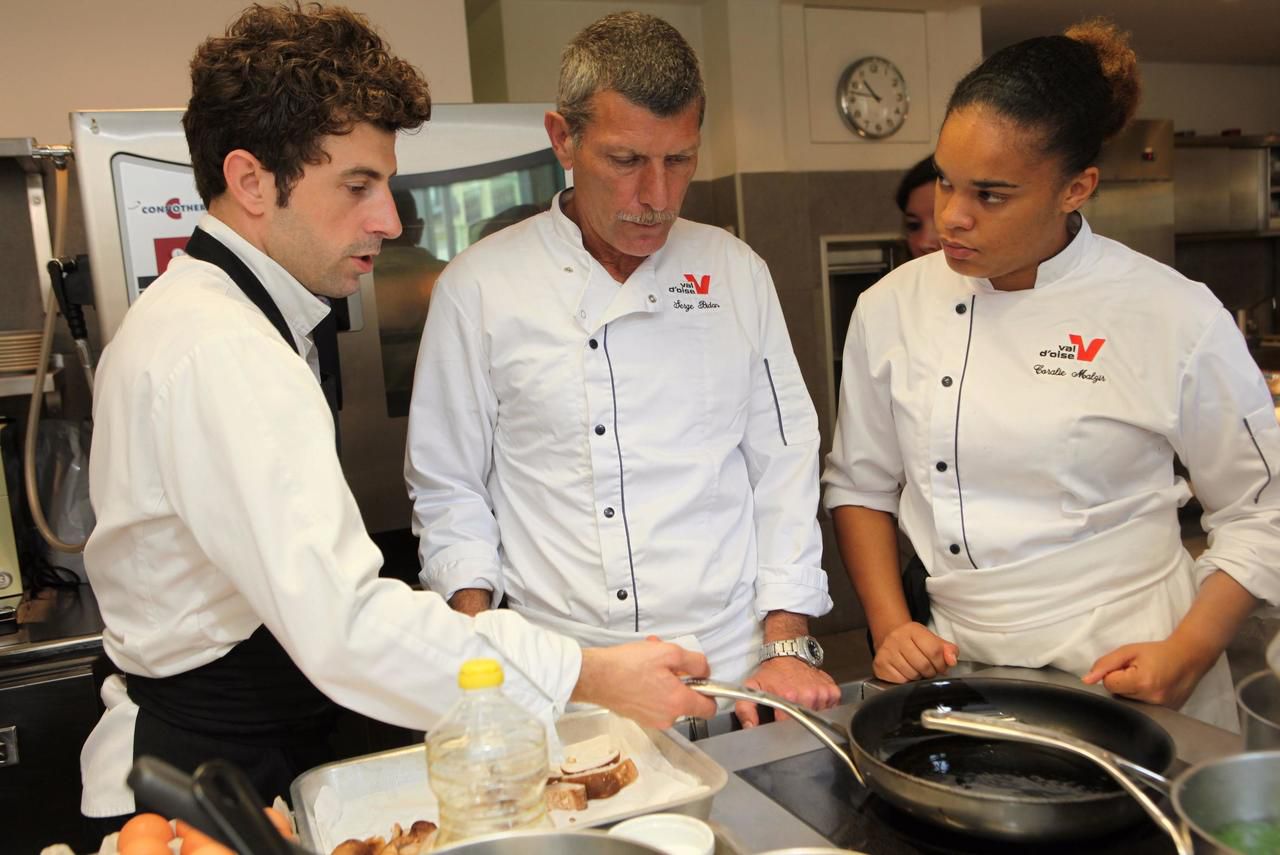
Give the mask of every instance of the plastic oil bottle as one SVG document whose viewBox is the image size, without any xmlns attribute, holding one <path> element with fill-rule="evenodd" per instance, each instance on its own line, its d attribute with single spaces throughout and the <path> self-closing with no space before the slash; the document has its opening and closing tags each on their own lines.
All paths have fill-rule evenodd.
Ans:
<svg viewBox="0 0 1280 855">
<path fill-rule="evenodd" d="M 500 663 L 491 659 L 474 659 L 464 663 L 457 678 L 464 695 L 426 737 L 429 783 L 439 802 L 439 830 L 434 846 L 439 847 L 461 839 L 506 831 L 551 827 L 543 795 L 549 771 L 545 730 L 542 723 L 502 694 L 503 673 Z"/>
</svg>

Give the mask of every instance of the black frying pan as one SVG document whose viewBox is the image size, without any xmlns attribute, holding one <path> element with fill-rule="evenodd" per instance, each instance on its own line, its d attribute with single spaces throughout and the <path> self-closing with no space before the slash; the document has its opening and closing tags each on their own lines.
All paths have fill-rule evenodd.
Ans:
<svg viewBox="0 0 1280 855">
<path fill-rule="evenodd" d="M 925 728 L 920 722 L 922 712 L 939 709 L 1009 717 L 1094 744 L 1155 772 L 1166 773 L 1176 757 L 1173 742 L 1165 730 L 1142 713 L 1102 695 L 1053 685 L 993 678 L 943 679 L 899 685 L 868 699 L 856 709 L 848 729 L 816 726 L 817 720 L 783 700 L 752 690 L 695 680 L 687 682 L 702 693 L 754 701 L 792 713 L 829 747 L 836 748 L 830 730 L 846 738 L 851 749 L 846 759 L 856 779 L 904 811 L 936 825 L 971 834 L 1020 841 L 1039 841 L 1105 834 L 1135 822 L 1144 811 L 1107 773 L 1090 761 L 1054 748 L 944 733 Z"/>
</svg>

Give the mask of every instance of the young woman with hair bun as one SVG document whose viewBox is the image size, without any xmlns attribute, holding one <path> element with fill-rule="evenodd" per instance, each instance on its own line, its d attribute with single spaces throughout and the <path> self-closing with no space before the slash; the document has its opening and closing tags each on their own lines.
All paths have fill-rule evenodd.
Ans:
<svg viewBox="0 0 1280 855">
<path fill-rule="evenodd" d="M 1219 726 L 1236 729 L 1231 680 L 1223 649 L 1259 600 L 1280 603 L 1280 434 L 1269 393 L 1229 315 L 1207 287 L 1092 231 L 1079 210 L 1098 188 L 1100 148 L 1134 115 L 1140 92 L 1137 62 L 1126 36 L 1104 21 L 1089 21 L 1060 35 L 1025 40 L 992 55 L 960 81 L 950 99 L 934 159 L 939 174 L 934 213 L 942 251 L 913 260 L 863 294 L 852 316 L 844 353 L 837 433 L 823 478 L 840 548 L 869 620 L 876 677 L 899 683 L 943 674 L 961 658 L 993 664 L 1061 668 L 1123 696 L 1177 708 Z M 1181 544 L 1177 510 L 1192 494 L 1188 483 L 1173 472 L 1175 454 L 1186 463 L 1210 533 L 1208 550 L 1195 561 Z M 900 577 L 894 524 L 904 529 L 920 558 Z"/>
</svg>

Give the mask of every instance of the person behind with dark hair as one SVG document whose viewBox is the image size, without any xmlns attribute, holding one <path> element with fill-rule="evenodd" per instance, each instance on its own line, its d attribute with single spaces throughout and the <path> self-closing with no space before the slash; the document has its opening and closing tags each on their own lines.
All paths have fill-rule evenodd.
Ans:
<svg viewBox="0 0 1280 855">
<path fill-rule="evenodd" d="M 903 176 L 896 191 L 895 201 L 904 218 L 904 229 L 909 250 L 913 259 L 938 250 L 940 246 L 934 220 L 934 194 L 937 177 L 932 154 L 916 163 Z"/>
<path fill-rule="evenodd" d="M 188 772 L 214 756 L 237 763 L 263 796 L 286 795 L 294 776 L 333 757 L 328 744 L 337 704 L 408 729 L 429 729 L 457 696 L 456 676 L 463 661 L 484 655 L 506 662 L 506 693 L 549 722 L 572 698 L 597 703 L 656 727 L 669 726 L 677 715 L 713 713 L 714 703 L 682 685 L 679 673 L 707 674 L 705 658 L 669 644 L 647 642 L 592 651 L 504 610 L 471 619 L 452 611 L 439 596 L 378 576 L 382 555 L 366 533 L 336 455 L 336 395 L 327 395 L 326 349 L 334 347 L 328 300 L 355 294 L 383 244 L 402 232 L 388 181 L 396 169 L 396 131 L 419 127 L 431 113 L 427 84 L 414 68 L 393 56 L 365 18 L 340 7 L 250 7 L 219 37 L 204 42 L 192 62 L 192 96 L 184 121 L 198 183 L 208 208 L 186 249 L 133 305 L 102 357 L 95 390 L 91 496 L 98 522 L 85 550 L 85 564 L 102 612 L 104 652 L 119 670 L 102 685 L 106 711 L 81 750 L 84 814 L 121 819 L 136 808 L 125 778 L 136 755 L 154 755 Z"/>
<path fill-rule="evenodd" d="M 563 51 L 556 108 L 545 117 L 550 144 L 575 185 L 555 197 L 549 210 L 501 230 L 457 255 L 439 278 L 420 353 L 410 414 L 406 468 L 425 585 L 447 597 L 459 611 L 480 615 L 505 600 L 512 610 L 590 644 L 617 644 L 654 635 L 702 649 L 718 679 L 741 680 L 819 709 L 839 702 L 839 689 L 821 668 L 821 647 L 809 636 L 808 620 L 830 609 L 817 522 L 819 429 L 766 264 L 726 231 L 678 218 L 697 163 L 706 98 L 697 56 L 677 30 L 653 15 L 628 12 L 607 15 L 579 33 Z M 739 704 L 738 713 L 749 726 L 758 721 L 754 704 Z"/>
<path fill-rule="evenodd" d="M 949 102 L 935 155 L 939 177 L 934 211 L 943 250 L 900 267 L 862 295 L 852 317 L 844 354 L 837 434 L 823 477 L 841 551 L 869 620 L 876 677 L 898 683 L 946 673 L 959 657 L 992 664 L 1061 668 L 1124 697 L 1166 705 L 1230 730 L 1238 728 L 1224 648 L 1258 601 L 1280 602 L 1280 430 L 1266 386 L 1229 314 L 1205 286 L 1092 231 L 1079 210 L 1099 186 L 1098 158 L 1103 142 L 1121 130 L 1135 111 L 1139 92 L 1137 62 L 1125 36 L 1105 21 L 1090 21 L 1059 35 L 1028 40 L 996 52 L 959 82 Z M 897 570 L 895 517 L 923 561 L 931 617 L 913 621 Z M 1188 482 L 1174 474 L 1174 455 L 1185 461 L 1209 531 L 1209 548 L 1195 561 L 1181 544 L 1177 509 L 1191 496 Z"/>
</svg>

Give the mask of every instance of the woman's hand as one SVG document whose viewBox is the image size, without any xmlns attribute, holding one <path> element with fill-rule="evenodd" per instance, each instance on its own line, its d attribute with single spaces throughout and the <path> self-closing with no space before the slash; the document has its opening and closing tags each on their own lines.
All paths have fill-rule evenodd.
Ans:
<svg viewBox="0 0 1280 855">
<path fill-rule="evenodd" d="M 1098 659 L 1082 680 L 1087 684 L 1102 682 L 1106 689 L 1116 695 L 1176 709 L 1185 704 L 1200 680 L 1217 659 L 1218 651 L 1190 650 L 1172 638 L 1164 641 L 1124 645 Z"/>
<path fill-rule="evenodd" d="M 898 626 L 882 639 L 877 648 L 872 668 L 876 677 L 889 682 L 902 683 L 924 678 L 930 678 L 943 674 L 958 661 L 958 646 L 936 635 L 920 623 L 910 622 Z"/>
</svg>

